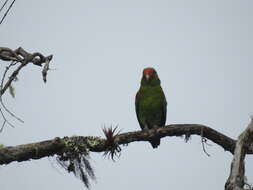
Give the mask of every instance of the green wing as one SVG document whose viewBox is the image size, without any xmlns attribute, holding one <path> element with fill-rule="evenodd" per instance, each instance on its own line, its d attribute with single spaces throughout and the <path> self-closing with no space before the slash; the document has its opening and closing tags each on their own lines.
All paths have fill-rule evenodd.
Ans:
<svg viewBox="0 0 253 190">
<path fill-rule="evenodd" d="M 140 91 L 138 91 L 135 97 L 135 108 L 137 119 L 142 130 L 143 128 L 144 130 L 144 125 L 142 123 L 140 119 L 139 112 L 140 114 L 139 108 L 140 110 L 140 103 L 139 105 L 140 99 Z"/>
<path fill-rule="evenodd" d="M 163 91 L 161 87 L 161 93 L 162 91 L 164 101 L 163 102 L 161 110 L 162 110 L 162 115 L 161 122 L 160 126 L 164 126 L 166 121 L 167 111 L 167 102 Z"/>
</svg>

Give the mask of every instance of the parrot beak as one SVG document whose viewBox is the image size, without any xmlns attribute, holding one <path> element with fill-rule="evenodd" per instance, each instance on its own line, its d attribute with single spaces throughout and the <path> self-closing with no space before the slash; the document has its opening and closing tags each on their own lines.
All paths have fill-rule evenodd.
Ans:
<svg viewBox="0 0 253 190">
<path fill-rule="evenodd" d="M 148 74 L 146 74 L 145 77 L 148 82 L 150 78 L 150 75 Z"/>
</svg>

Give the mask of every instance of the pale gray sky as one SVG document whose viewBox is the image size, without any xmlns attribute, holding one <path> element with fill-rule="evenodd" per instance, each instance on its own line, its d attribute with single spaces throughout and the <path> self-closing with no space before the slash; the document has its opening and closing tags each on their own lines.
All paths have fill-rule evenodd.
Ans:
<svg viewBox="0 0 253 190">
<path fill-rule="evenodd" d="M 39 1 L 29 0 L 23 1 L 17 0 L 5 21 L 0 27 L 0 45 L 14 49 L 20 46 L 31 52 L 38 51 L 46 55 L 54 54 L 51 67 L 56 70 L 49 72 L 47 85 L 42 82 L 40 68 L 29 66 L 22 71 L 16 84 L 16 98 L 12 99 L 9 94 L 5 94 L 5 101 L 9 108 L 25 120 L 25 124 L 15 123 L 16 128 L 6 128 L 0 135 L 0 143 L 7 145 L 15 145 L 51 139 L 57 136 L 87 135 L 102 136 L 101 126 L 119 125 L 123 132 L 140 130 L 135 114 L 134 101 L 135 94 L 139 87 L 142 69 L 148 66 L 156 68 L 161 80 L 168 104 L 167 123 L 194 123 L 205 124 L 235 139 L 249 123 L 249 115 L 253 113 L 252 91 L 253 33 L 252 11 L 253 1 L 249 0 L 238 1 L 232 0 L 196 0 L 192 1 L 184 0 L 171 1 L 167 0 L 154 1 L 148 0 L 99 0 L 54 1 L 48 0 Z M 162 190 L 173 189 L 181 190 L 188 189 L 223 189 L 229 172 L 232 155 L 213 143 L 207 150 L 212 156 L 208 157 L 203 153 L 199 136 L 194 136 L 187 145 L 181 138 L 164 138 L 159 148 L 155 150 L 147 143 L 132 143 L 123 149 L 121 158 L 115 162 L 102 158 L 102 154 L 92 153 L 91 157 L 98 181 L 91 186 L 92 190 L 105 189 L 158 189 Z M 14 163 L 0 167 L 0 186 L 2 190 L 23 189 L 30 190 L 59 189 L 63 190 L 76 189 L 85 189 L 81 181 L 60 169 L 55 169 L 47 158 L 37 161 Z M 253 171 L 252 156 L 247 156 L 247 175 L 249 182 L 253 183 Z M 0 69 L 4 69 L 6 64 L 2 62 Z"/>
</svg>

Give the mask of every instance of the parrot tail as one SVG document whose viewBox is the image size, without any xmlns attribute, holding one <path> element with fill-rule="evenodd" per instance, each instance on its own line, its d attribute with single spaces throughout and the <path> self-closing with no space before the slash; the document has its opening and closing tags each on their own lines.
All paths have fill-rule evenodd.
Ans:
<svg viewBox="0 0 253 190">
<path fill-rule="evenodd" d="M 151 138 L 153 139 L 149 141 L 151 144 L 153 148 L 157 148 L 160 144 L 160 138 L 158 137 L 154 137 L 156 138 Z"/>
</svg>

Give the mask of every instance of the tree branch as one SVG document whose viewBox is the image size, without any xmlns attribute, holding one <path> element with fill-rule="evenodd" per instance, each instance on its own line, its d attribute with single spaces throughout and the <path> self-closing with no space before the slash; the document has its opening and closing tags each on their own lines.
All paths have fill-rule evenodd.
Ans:
<svg viewBox="0 0 253 190">
<path fill-rule="evenodd" d="M 99 137 L 90 137 L 75 136 L 71 137 L 57 138 L 50 140 L 36 143 L 0 148 L 0 165 L 7 164 L 11 162 L 16 161 L 20 162 L 32 159 L 39 159 L 48 156 L 58 155 L 63 154 L 67 147 L 70 141 L 76 141 L 78 138 L 78 149 L 85 149 L 85 151 L 98 152 L 104 152 L 110 150 L 110 146 L 107 142 L 107 140 Z M 167 136 L 198 135 L 206 138 L 223 147 L 225 151 L 229 151 L 233 154 L 235 149 L 236 141 L 228 137 L 209 127 L 203 125 L 195 124 L 174 124 L 161 128 L 148 130 L 123 133 L 115 136 L 115 144 L 120 145 L 131 143 L 137 141 L 148 141 L 155 136 L 158 136 L 162 138 Z M 253 147 L 251 144 L 245 153 L 249 154 L 253 154 Z"/>
<path fill-rule="evenodd" d="M 243 190 L 243 188 L 245 184 L 245 167 L 244 162 L 245 156 L 247 153 L 249 145 L 253 142 L 253 118 L 252 118 L 250 123 L 243 133 L 239 136 L 236 145 L 234 152 L 234 157 L 232 162 L 231 165 L 230 175 L 225 185 L 225 190 Z"/>
<path fill-rule="evenodd" d="M 17 76 L 22 68 L 26 66 L 28 63 L 32 63 L 35 65 L 42 67 L 42 64 L 46 63 L 47 69 L 43 69 L 42 73 L 44 82 L 46 81 L 45 75 L 46 77 L 46 73 L 49 69 L 49 67 L 48 65 L 51 60 L 53 56 L 54 55 L 50 55 L 46 57 L 42 55 L 43 54 L 37 52 L 33 53 L 29 53 L 26 51 L 21 47 L 15 50 L 11 50 L 10 48 L 3 47 L 0 47 L 0 60 L 6 61 L 10 61 L 19 62 L 21 63 L 13 72 L 6 83 L 5 84 L 0 90 L 0 96 L 2 96 L 5 92 L 11 85 L 11 84 L 13 81 Z"/>
<path fill-rule="evenodd" d="M 9 7 L 3 16 L 0 22 L 0 26 L 1 25 L 3 21 L 12 7 L 16 0 L 13 0 Z M 1 11 L 4 7 L 8 1 L 9 0 L 6 0 L 2 7 L 1 6 L 0 13 Z"/>
<path fill-rule="evenodd" d="M 7 119 L 5 116 L 4 111 L 5 111 L 20 122 L 24 121 L 18 117 L 7 108 L 4 103 L 2 97 L 3 95 L 6 91 L 8 89 L 10 90 L 10 94 L 14 97 L 15 96 L 14 89 L 11 82 L 16 81 L 16 80 L 19 73 L 27 64 L 32 63 L 35 65 L 42 67 L 43 65 L 42 73 L 42 77 L 44 82 L 48 81 L 47 80 L 47 73 L 49 69 L 49 64 L 52 59 L 53 55 L 45 56 L 38 52 L 33 53 L 29 53 L 26 51 L 21 47 L 15 50 L 13 50 L 9 48 L 4 47 L 0 47 L 0 60 L 6 61 L 10 61 L 11 63 L 6 68 L 4 72 L 1 80 L 0 91 L 0 113 L 4 120 L 2 125 L 0 129 L 0 133 L 2 131 L 5 125 L 5 124 L 9 124 L 10 126 L 14 127 Z M 12 67 L 14 71 L 11 74 L 7 80 L 7 74 L 10 70 Z M 1 109 L 1 105 L 2 107 L 4 109 Z M 5 81 L 6 78 L 6 82 Z"/>
</svg>

